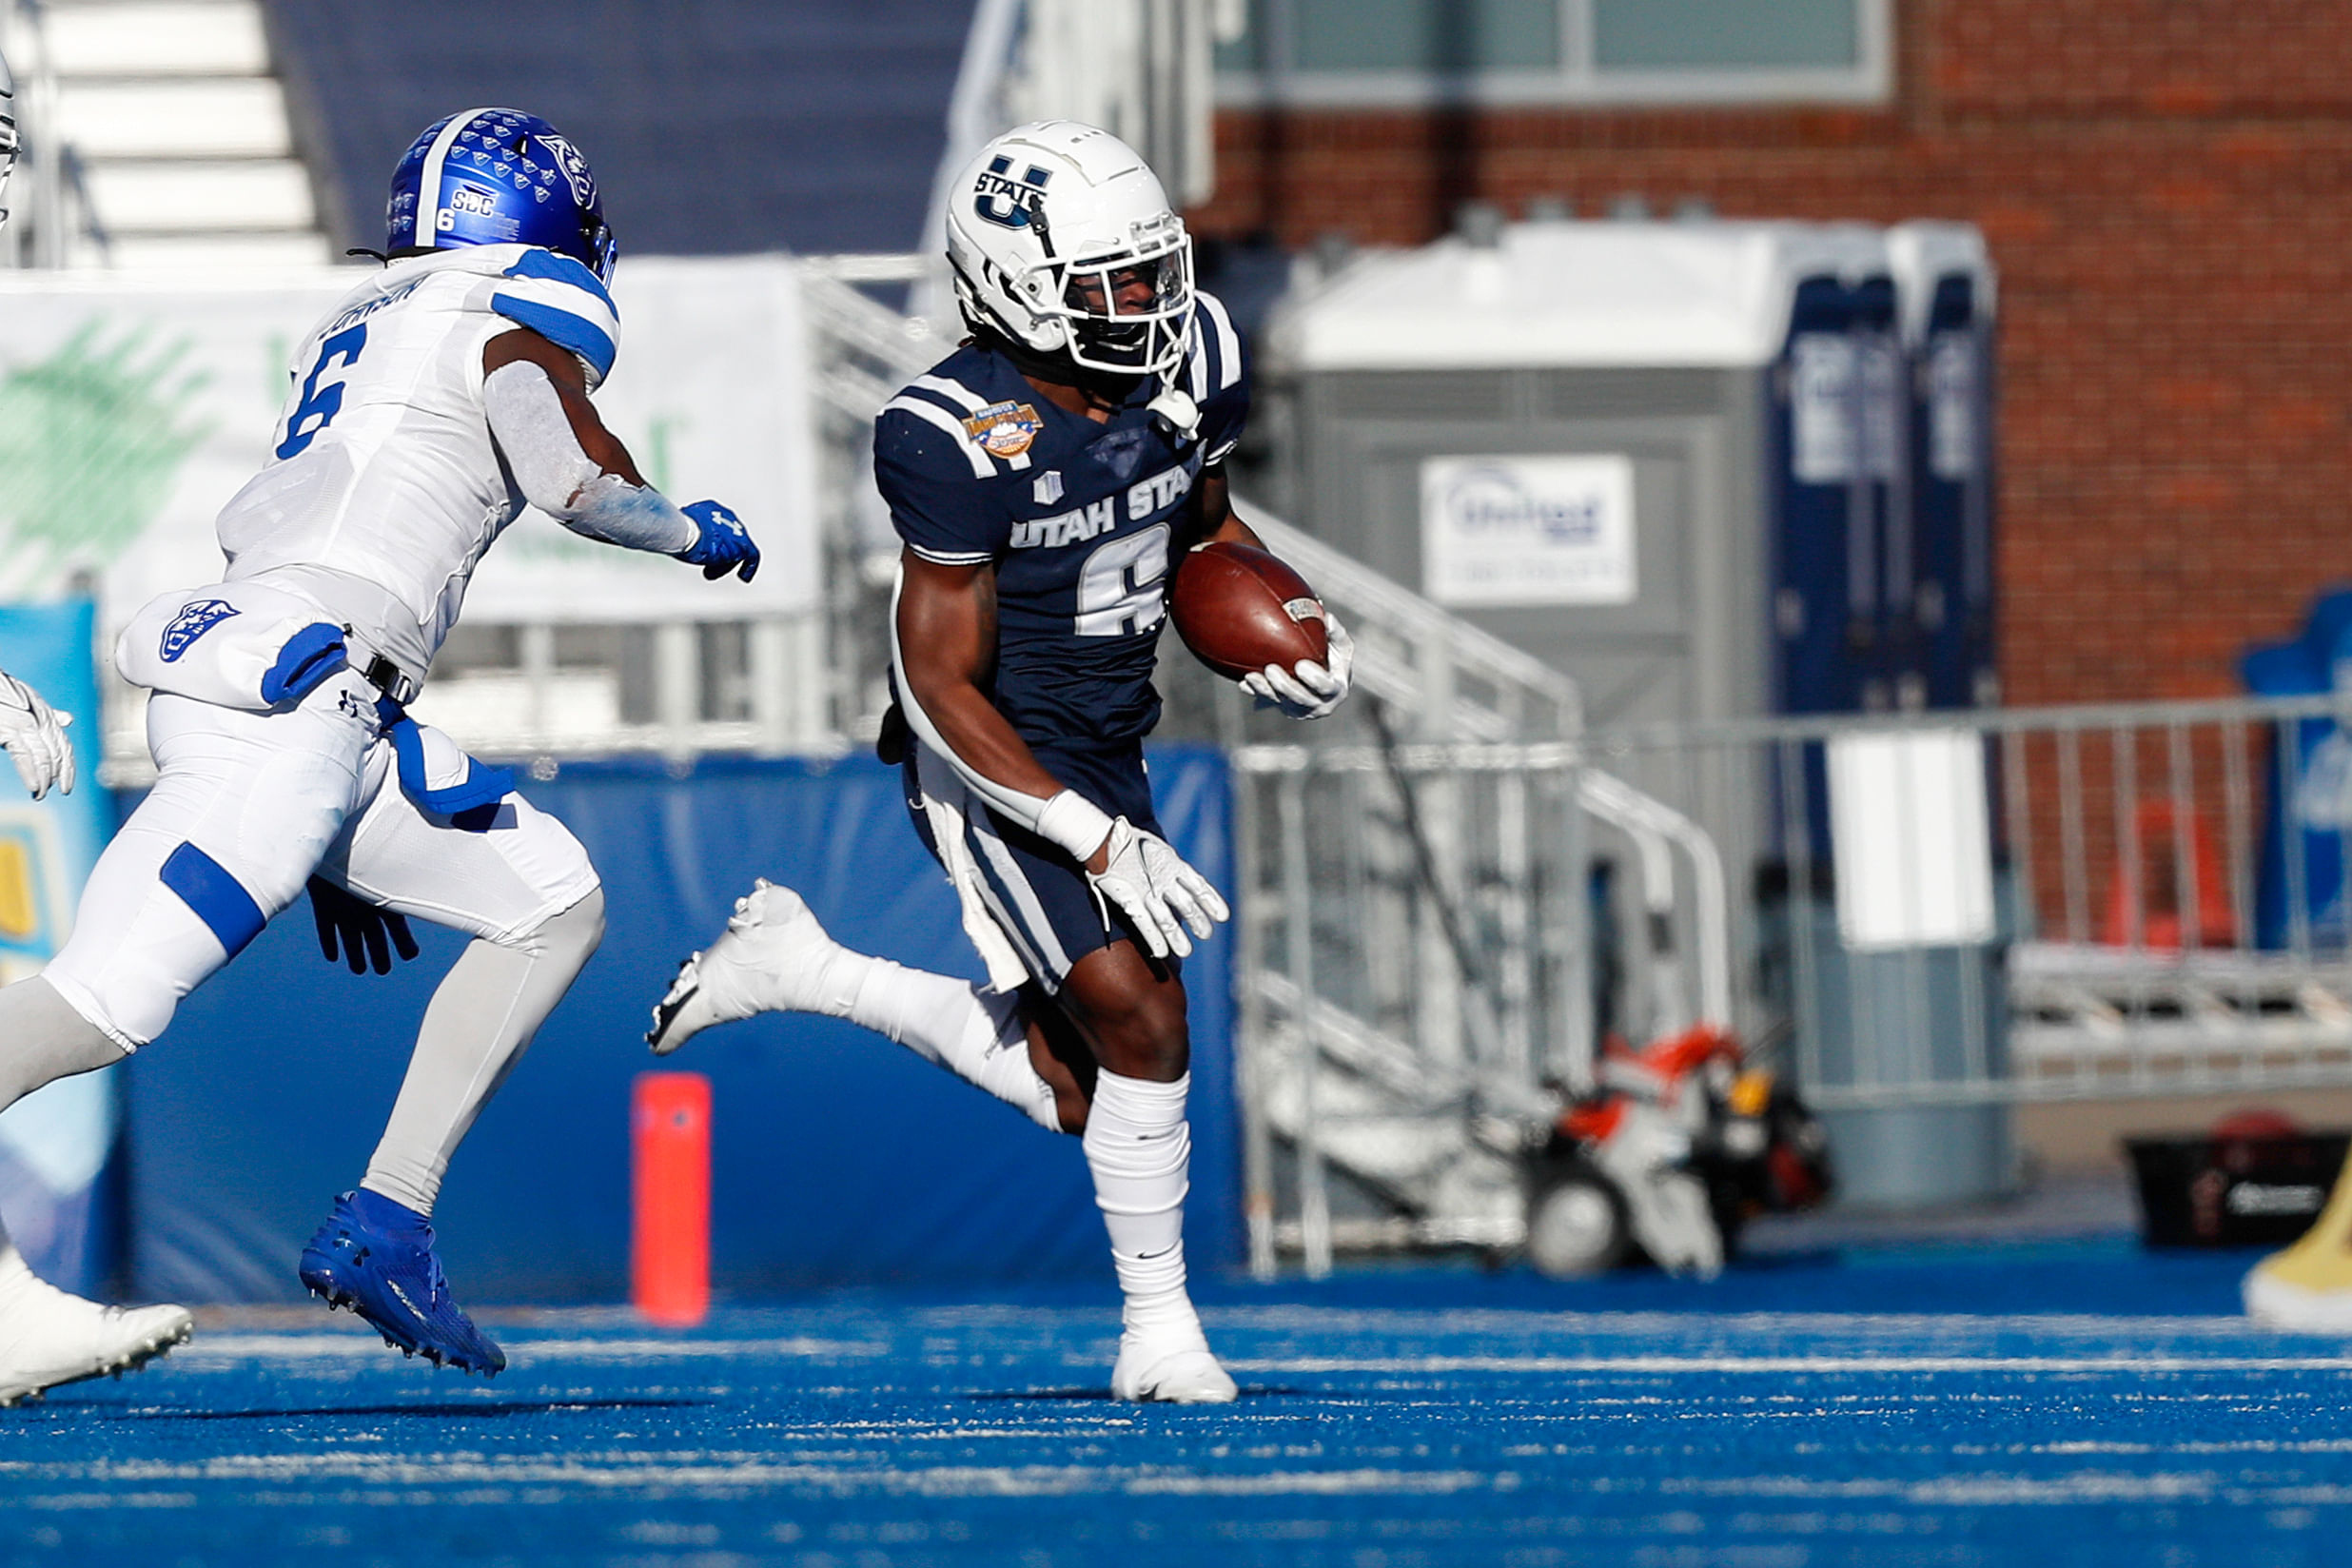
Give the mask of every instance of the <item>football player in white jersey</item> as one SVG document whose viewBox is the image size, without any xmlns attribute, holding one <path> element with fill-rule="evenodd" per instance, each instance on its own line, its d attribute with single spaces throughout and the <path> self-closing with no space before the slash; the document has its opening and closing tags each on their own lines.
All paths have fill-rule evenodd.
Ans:
<svg viewBox="0 0 2352 1568">
<path fill-rule="evenodd" d="M 71 716 L 56 713 L 29 686 L 0 670 L 0 749 L 6 750 L 26 788 L 39 800 L 53 787 L 69 794 L 75 781 L 74 757 L 62 731 Z M 13 115 L 12 81 L 5 59 L 0 57 L 0 225 L 7 221 L 6 190 L 18 150 Z M 0 1276 L 5 1276 L 14 1253 L 0 1241 Z"/>
<path fill-rule="evenodd" d="M 434 995 L 386 1131 L 358 1188 L 342 1196 L 301 1257 L 300 1278 L 332 1305 L 350 1307 L 403 1350 L 487 1376 L 505 1359 L 452 1300 L 428 1220 L 451 1152 L 597 946 L 603 929 L 600 883 L 578 841 L 488 770 L 405 714 L 460 610 L 472 568 L 527 500 L 585 536 L 750 578 L 760 558 L 742 523 L 714 501 L 680 508 L 647 484 L 588 402 L 617 353 L 618 319 L 606 286 L 616 250 L 586 162 L 551 125 L 515 110 L 485 108 L 437 122 L 410 148 L 394 174 L 383 270 L 350 292 L 296 351 L 292 390 L 265 466 L 219 516 L 225 580 L 159 598 L 130 619 L 115 650 L 122 674 L 153 689 L 147 723 L 159 781 L 104 853 L 87 886 L 71 937 L 42 975 L 0 991 L 0 1108 L 55 1078 L 116 1063 L 162 1034 L 179 1002 L 309 886 L 325 933 L 383 963 L 414 915 L 474 937 Z M 0 1278 L 0 1401 L 143 1360 L 188 1331 L 177 1307 L 122 1315 L 53 1291 L 19 1302 Z"/>
</svg>

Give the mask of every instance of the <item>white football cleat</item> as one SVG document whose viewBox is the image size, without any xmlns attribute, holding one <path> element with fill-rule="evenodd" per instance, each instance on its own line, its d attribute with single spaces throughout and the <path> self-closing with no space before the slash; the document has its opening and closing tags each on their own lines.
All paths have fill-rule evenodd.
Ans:
<svg viewBox="0 0 2352 1568">
<path fill-rule="evenodd" d="M 842 951 L 794 890 L 759 878 L 751 893 L 737 900 L 725 931 L 708 949 L 688 958 L 654 1012 L 654 1026 L 645 1037 L 655 1053 L 667 1055 L 706 1028 L 773 1010 L 807 1010 L 840 1015 L 849 999 L 833 997 L 826 979 L 830 960 Z"/>
<path fill-rule="evenodd" d="M 10 1248 L 0 1252 L 0 1407 L 6 1407 L 55 1386 L 136 1368 L 191 1337 L 192 1320 L 186 1309 L 174 1305 L 125 1308 L 102 1305 L 67 1293 L 31 1275 Z"/>
<path fill-rule="evenodd" d="M 1145 1331 L 1130 1326 L 1124 1330 L 1111 1380 L 1112 1397 L 1123 1401 L 1200 1403 L 1232 1402 L 1238 1396 L 1238 1386 L 1210 1351 L 1195 1321 L 1188 1333 L 1166 1327 Z"/>
</svg>

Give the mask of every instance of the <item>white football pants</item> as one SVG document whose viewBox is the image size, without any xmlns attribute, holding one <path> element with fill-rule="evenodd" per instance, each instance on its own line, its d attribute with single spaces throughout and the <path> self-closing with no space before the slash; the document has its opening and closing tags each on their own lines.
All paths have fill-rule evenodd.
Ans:
<svg viewBox="0 0 2352 1568">
<path fill-rule="evenodd" d="M 74 1009 L 127 1050 L 160 1036 L 179 1003 L 301 894 L 313 872 L 385 909 L 500 943 L 528 932 L 595 892 L 599 881 L 582 847 L 559 822 L 510 793 L 480 832 L 420 812 L 398 787 L 392 744 L 379 735 L 373 688 L 349 673 L 330 679 L 290 712 L 253 715 L 159 693 L 150 698 L 147 723 L 160 780 L 104 852 L 86 887 L 71 937 L 44 973 Z"/>
</svg>

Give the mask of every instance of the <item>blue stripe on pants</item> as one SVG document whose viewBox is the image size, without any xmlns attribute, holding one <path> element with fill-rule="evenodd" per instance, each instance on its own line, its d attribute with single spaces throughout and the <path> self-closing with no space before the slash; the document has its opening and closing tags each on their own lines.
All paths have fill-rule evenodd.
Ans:
<svg viewBox="0 0 2352 1568">
<path fill-rule="evenodd" d="M 266 920 L 257 902 L 228 871 L 190 842 L 183 842 L 164 862 L 159 876 L 164 885 L 180 897 L 214 933 L 232 959 L 264 930 Z"/>
</svg>

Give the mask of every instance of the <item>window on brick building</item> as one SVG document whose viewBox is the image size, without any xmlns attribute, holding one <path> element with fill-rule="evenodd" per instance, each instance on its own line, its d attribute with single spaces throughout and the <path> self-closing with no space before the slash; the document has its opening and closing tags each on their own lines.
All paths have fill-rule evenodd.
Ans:
<svg viewBox="0 0 2352 1568">
<path fill-rule="evenodd" d="M 1248 31 L 1220 51 L 1220 96 L 1229 102 L 1278 101 L 1342 104 L 1407 103 L 1449 98 L 1501 103 L 1585 102 L 1607 103 L 1875 101 L 1891 90 L 1891 0 L 1248 0 Z"/>
</svg>

